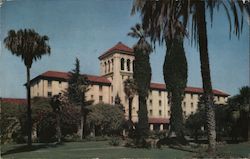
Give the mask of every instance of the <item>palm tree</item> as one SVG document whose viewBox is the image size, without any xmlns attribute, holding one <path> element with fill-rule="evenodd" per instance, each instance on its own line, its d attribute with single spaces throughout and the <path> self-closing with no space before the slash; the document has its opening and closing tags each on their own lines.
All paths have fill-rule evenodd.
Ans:
<svg viewBox="0 0 250 159">
<path fill-rule="evenodd" d="M 178 143 L 182 144 L 186 144 L 186 141 L 184 135 L 183 115 L 182 106 L 182 101 L 184 97 L 184 91 L 186 87 L 187 81 L 187 62 L 183 45 L 183 37 L 182 35 L 178 35 L 175 39 L 172 40 L 172 44 L 168 51 L 166 56 L 165 57 L 163 68 L 164 79 L 166 86 L 166 88 L 169 94 L 168 97 L 169 97 L 171 114 L 170 121 L 170 125 L 171 125 L 168 137 L 171 137 L 171 134 L 175 133 L 176 137 Z"/>
<path fill-rule="evenodd" d="M 135 83 L 133 79 L 131 79 L 129 78 L 125 80 L 123 84 L 124 84 L 124 90 L 125 94 L 128 99 L 129 110 L 129 114 L 128 118 L 130 123 L 132 123 L 132 105 L 133 99 L 136 94 L 136 87 Z"/>
<path fill-rule="evenodd" d="M 30 90 L 30 71 L 33 61 L 36 61 L 46 54 L 50 54 L 50 46 L 46 42 L 50 39 L 46 36 L 42 36 L 38 34 L 38 33 L 31 29 L 26 29 L 22 30 L 22 29 L 17 31 L 13 30 L 8 31 L 8 35 L 4 40 L 5 47 L 12 52 L 13 55 L 20 56 L 26 67 L 27 75 L 27 81 L 26 85 L 27 93 L 27 115 L 28 135 L 28 145 L 32 145 L 32 127 L 31 110 L 31 106 L 30 97 L 31 99 Z"/>
<path fill-rule="evenodd" d="M 184 32 L 187 25 L 188 20 L 191 16 L 192 29 L 191 27 L 191 39 L 198 43 L 199 47 L 201 67 L 201 71 L 203 86 L 204 91 L 205 103 L 207 110 L 207 118 L 208 136 L 209 146 L 208 150 L 213 153 L 215 150 L 216 139 L 215 126 L 215 117 L 213 107 L 213 96 L 211 79 L 210 72 L 208 52 L 207 34 L 206 25 L 206 11 L 205 4 L 207 4 L 212 20 L 213 14 L 213 9 L 216 7 L 222 6 L 225 10 L 229 23 L 229 33 L 231 33 L 231 15 L 235 16 L 234 17 L 234 33 L 239 36 L 240 31 L 240 19 L 237 11 L 238 9 L 242 12 L 244 7 L 242 1 L 226 1 L 206 0 L 208 1 L 200 0 L 182 0 L 178 1 L 174 0 L 164 1 L 151 1 L 135 0 L 132 10 L 132 14 L 138 11 L 141 13 L 143 27 L 149 30 L 150 35 L 153 42 L 158 41 L 161 43 L 164 39 L 168 49 L 171 44 L 171 42 L 176 32 Z M 232 14 L 229 12 L 232 11 Z"/>
<path fill-rule="evenodd" d="M 144 31 L 141 25 L 136 23 L 135 27 L 131 27 L 131 31 L 133 31 L 127 34 L 130 36 L 138 39 L 138 42 L 134 45 L 133 50 L 134 48 L 134 57 L 135 55 L 133 75 L 137 89 L 138 94 L 139 98 L 139 102 L 138 121 L 138 125 L 136 129 L 137 134 L 139 143 L 147 138 L 148 134 L 149 127 L 148 122 L 148 116 L 147 105 L 146 100 L 148 96 L 148 92 L 150 88 L 151 77 L 151 73 L 150 58 L 149 56 L 152 51 L 152 47 L 151 46 L 147 41 L 146 39 L 148 35 Z"/>
</svg>

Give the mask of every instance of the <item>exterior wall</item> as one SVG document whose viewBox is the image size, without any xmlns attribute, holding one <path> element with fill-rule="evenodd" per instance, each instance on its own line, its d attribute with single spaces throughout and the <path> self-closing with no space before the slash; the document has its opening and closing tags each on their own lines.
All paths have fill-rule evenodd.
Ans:
<svg viewBox="0 0 250 159">
<path fill-rule="evenodd" d="M 86 99 L 89 100 L 94 100 L 94 104 L 101 103 L 111 103 L 110 92 L 110 87 L 108 86 L 95 84 L 91 84 L 93 85 L 90 85 L 89 90 L 86 94 Z"/>
<path fill-rule="evenodd" d="M 170 112 L 169 114 L 170 108 L 168 104 L 168 97 L 167 99 L 168 93 L 166 91 L 158 90 L 157 90 L 154 89 L 149 92 L 149 96 L 147 100 L 148 106 L 148 111 L 149 117 L 158 118 L 170 118 Z"/>
<path fill-rule="evenodd" d="M 65 90 L 68 86 L 68 83 L 63 81 L 54 80 L 50 80 L 40 79 L 39 80 L 32 83 L 31 84 L 31 97 L 48 97 L 48 92 L 52 92 L 51 93 L 52 96 L 60 93 Z M 51 81 L 51 85 L 49 87 L 48 81 Z"/>
</svg>

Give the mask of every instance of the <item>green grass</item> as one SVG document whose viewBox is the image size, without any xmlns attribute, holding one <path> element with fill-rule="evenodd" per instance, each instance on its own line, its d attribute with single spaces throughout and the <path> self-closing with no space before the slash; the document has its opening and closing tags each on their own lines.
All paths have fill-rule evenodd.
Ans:
<svg viewBox="0 0 250 159">
<path fill-rule="evenodd" d="M 65 143 L 61 145 L 47 144 L 33 144 L 32 149 L 28 148 L 24 145 L 6 145 L 2 146 L 1 151 L 3 155 L 2 158 L 5 159 L 57 159 L 55 158 L 64 159 L 86 159 L 97 158 L 101 159 L 124 158 L 130 158 L 137 159 L 135 158 L 146 159 L 167 159 L 190 158 L 196 154 L 185 151 L 173 149 L 166 147 L 161 148 L 163 149 L 141 149 L 121 147 L 120 146 L 116 147 L 110 146 L 107 141 L 102 141 L 96 142 L 90 141 L 92 142 L 71 142 Z M 218 146 L 217 151 L 220 155 L 236 157 L 249 157 L 250 153 L 250 143 L 242 143 L 238 144 L 229 144 L 222 146 Z"/>
<path fill-rule="evenodd" d="M 107 141 L 103 141 L 95 142 L 77 142 L 65 143 L 62 145 L 56 145 L 48 144 L 50 145 L 40 144 L 34 144 L 32 150 L 27 149 L 26 145 L 7 145 L 2 147 L 3 158 L 6 159 L 46 159 L 53 159 L 57 158 L 64 159 L 73 159 L 98 158 L 102 159 L 123 158 L 152 158 L 158 159 L 167 158 L 176 159 L 185 157 L 190 156 L 191 153 L 172 149 L 165 147 L 161 149 L 141 149 L 121 147 L 114 147 L 109 145 Z"/>
<path fill-rule="evenodd" d="M 218 152 L 223 154 L 232 156 L 233 157 L 237 157 L 250 158 L 250 142 L 244 142 L 246 143 L 234 144 L 228 144 L 224 146 L 218 146 Z"/>
</svg>

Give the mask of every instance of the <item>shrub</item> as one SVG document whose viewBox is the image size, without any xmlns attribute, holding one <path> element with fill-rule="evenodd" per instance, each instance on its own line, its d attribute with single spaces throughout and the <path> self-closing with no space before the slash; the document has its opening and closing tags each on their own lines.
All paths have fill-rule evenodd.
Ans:
<svg viewBox="0 0 250 159">
<path fill-rule="evenodd" d="M 118 137 L 112 137 L 109 143 L 110 145 L 115 146 L 119 146 L 121 141 L 120 142 L 120 138 Z"/>
<path fill-rule="evenodd" d="M 90 126 L 91 125 L 95 127 L 96 135 L 120 135 L 122 131 L 123 125 L 125 120 L 124 116 L 124 112 L 118 107 L 113 105 L 107 104 L 98 104 L 90 107 L 90 112 L 88 116 L 88 121 Z"/>
<path fill-rule="evenodd" d="M 25 124 L 21 123 L 26 120 L 22 119 L 22 117 L 24 117 L 26 107 L 22 105 L 13 104 L 9 103 L 1 103 L 1 118 L 0 122 L 1 132 L 1 144 L 3 144 L 11 142 L 16 142 L 23 143 L 24 139 L 24 135 L 26 133 L 22 131 L 26 129 L 24 129 L 21 127 Z"/>
</svg>

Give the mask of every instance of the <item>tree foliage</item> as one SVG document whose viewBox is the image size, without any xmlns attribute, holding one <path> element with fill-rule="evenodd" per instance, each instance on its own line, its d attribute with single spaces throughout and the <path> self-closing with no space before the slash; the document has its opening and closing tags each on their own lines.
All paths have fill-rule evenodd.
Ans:
<svg viewBox="0 0 250 159">
<path fill-rule="evenodd" d="M 233 135 L 234 133 L 235 139 L 240 136 L 244 138 L 244 140 L 248 140 L 249 142 L 250 136 L 250 88 L 249 86 L 245 86 L 241 88 L 240 88 L 239 92 L 240 93 L 234 96 L 229 99 L 228 104 L 230 106 L 230 110 L 232 119 L 232 122 L 234 126 L 232 130 Z"/>
<path fill-rule="evenodd" d="M 125 121 L 124 113 L 121 109 L 114 105 L 106 104 L 99 104 L 95 105 L 89 106 L 90 111 L 91 110 L 87 118 L 89 119 L 87 120 L 89 124 L 95 127 L 95 131 L 100 134 L 103 135 L 116 135 L 120 134 L 123 128 L 123 125 Z"/>
<path fill-rule="evenodd" d="M 134 79 L 129 78 L 127 79 L 123 82 L 124 87 L 124 91 L 127 98 L 128 98 L 129 112 L 128 119 L 129 117 L 129 122 L 132 123 L 132 104 L 134 96 L 137 94 L 137 87 L 135 83 Z"/>
<path fill-rule="evenodd" d="M 24 141 L 24 137 L 21 136 L 25 135 L 22 131 L 22 125 L 24 124 L 20 123 L 23 121 L 21 119 L 26 109 L 24 105 L 20 105 L 8 103 L 1 103 L 1 118 L 0 123 L 1 131 L 1 144 L 3 144 L 11 142 L 19 142 L 21 139 L 23 143 Z"/>
<path fill-rule="evenodd" d="M 34 112 L 34 116 L 36 120 L 37 133 L 39 141 L 42 142 L 49 142 L 58 141 L 56 127 L 57 129 L 57 117 L 58 117 L 56 113 L 52 108 L 50 99 L 37 97 L 34 102 L 33 105 L 35 111 Z M 61 103 L 60 108 L 60 125 L 62 138 L 63 138 L 67 135 L 71 135 L 77 133 L 80 114 L 79 112 L 79 108 L 74 107 L 69 101 L 66 96 L 62 96 L 61 100 L 60 98 Z"/>
<path fill-rule="evenodd" d="M 82 139 L 86 137 L 86 132 L 87 124 L 86 126 L 87 115 L 89 111 L 89 110 L 85 108 L 93 102 L 91 101 L 87 101 L 86 98 L 86 92 L 89 90 L 88 85 L 89 87 L 89 82 L 87 76 L 85 75 L 81 75 L 80 72 L 80 62 L 78 58 L 76 58 L 75 69 L 74 68 L 72 72 L 70 72 L 70 77 L 68 81 L 69 85 L 66 93 L 70 102 L 77 106 L 81 107 L 80 114 L 81 114 L 80 127 L 81 128 L 80 133 L 80 138 Z"/>
<path fill-rule="evenodd" d="M 213 153 L 215 152 L 216 139 L 215 124 L 215 117 L 213 107 L 213 96 L 209 62 L 206 23 L 206 6 L 210 13 L 211 21 L 213 18 L 213 8 L 221 6 L 225 9 L 226 17 L 228 18 L 229 26 L 229 33 L 231 33 L 231 23 L 232 25 L 231 17 L 234 16 L 234 33 L 239 36 L 241 31 L 240 26 L 243 26 L 243 18 L 241 15 L 241 24 L 238 12 L 242 13 L 244 6 L 242 1 L 228 1 L 206 0 L 208 1 L 200 0 L 182 0 L 178 1 L 174 0 L 164 1 L 153 1 L 135 0 L 132 9 L 132 15 L 136 12 L 140 12 L 142 21 L 143 28 L 148 30 L 152 42 L 155 43 L 157 40 L 161 45 L 164 40 L 167 47 L 167 51 L 170 46 L 172 41 L 176 35 L 185 35 L 187 26 L 189 18 L 191 22 L 191 40 L 198 44 L 199 46 L 202 79 L 207 113 L 207 120 L 209 145 L 208 150 Z"/>
<path fill-rule="evenodd" d="M 27 81 L 26 85 L 27 93 L 27 125 L 28 145 L 32 145 L 32 123 L 31 112 L 31 108 L 30 81 L 30 69 L 32 65 L 33 61 L 36 61 L 46 54 L 50 54 L 50 47 L 47 42 L 48 42 L 49 38 L 46 36 L 42 36 L 38 34 L 38 33 L 31 29 L 21 29 L 17 31 L 11 30 L 8 32 L 8 36 L 4 39 L 4 43 L 6 48 L 11 51 L 13 55 L 20 56 L 26 67 L 27 75 Z"/>
<path fill-rule="evenodd" d="M 184 135 L 183 117 L 182 106 L 182 102 L 184 95 L 184 91 L 186 87 L 188 74 L 187 71 L 187 62 L 184 49 L 183 46 L 183 38 L 182 36 L 178 36 L 173 41 L 171 46 L 166 55 L 163 67 L 164 78 L 166 86 L 166 88 L 169 94 L 170 108 L 171 112 L 170 123 L 171 126 L 169 134 L 169 137 L 174 131 L 179 142 L 185 142 Z"/>
<path fill-rule="evenodd" d="M 132 32 L 128 33 L 128 35 L 138 39 L 138 41 L 134 46 L 134 58 L 135 56 L 134 65 L 134 70 L 133 77 L 135 81 L 136 86 L 139 99 L 138 121 L 138 123 L 136 129 L 136 133 L 138 140 L 140 143 L 148 137 L 148 129 L 149 131 L 148 118 L 147 105 L 146 101 L 150 87 L 151 77 L 150 54 L 152 52 L 152 48 L 150 44 L 146 41 L 147 36 L 146 32 L 145 32 L 140 24 L 136 24 L 135 27 L 130 28 Z"/>
</svg>

